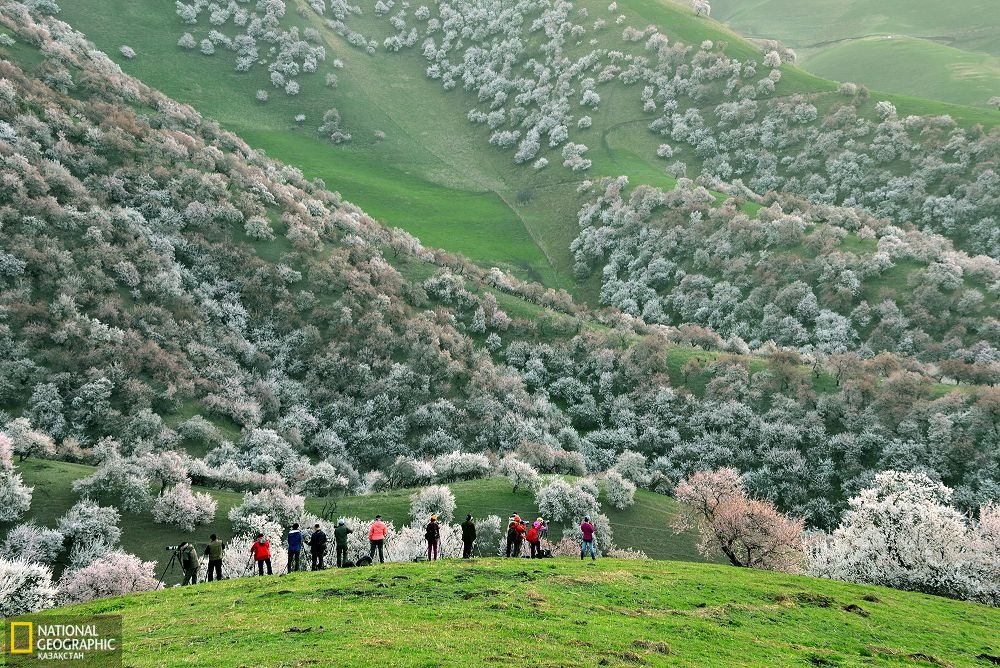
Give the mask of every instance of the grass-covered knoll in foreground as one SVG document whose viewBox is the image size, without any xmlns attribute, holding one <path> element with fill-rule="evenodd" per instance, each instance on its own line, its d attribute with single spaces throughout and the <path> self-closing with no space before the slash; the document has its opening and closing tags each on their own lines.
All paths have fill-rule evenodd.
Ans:
<svg viewBox="0 0 1000 668">
<path fill-rule="evenodd" d="M 95 602 L 54 611 L 59 614 L 122 614 L 124 623 L 124 663 L 131 666 L 353 665 L 596 665 L 755 666 L 987 666 L 1000 651 L 994 630 L 1000 626 L 1000 610 L 924 595 L 730 567 L 664 562 L 550 560 L 483 560 L 394 565 L 218 583 Z"/>
<path fill-rule="evenodd" d="M 695 548 L 696 537 L 693 533 L 675 534 L 669 527 L 678 509 L 676 502 L 670 497 L 638 489 L 634 505 L 624 510 L 618 510 L 605 503 L 601 509 L 611 519 L 615 545 L 641 550 L 653 559 L 702 561 Z M 207 492 L 219 503 L 215 521 L 190 533 L 166 525 L 154 523 L 149 512 L 133 513 L 122 511 L 123 549 L 144 559 L 157 562 L 157 575 L 165 567 L 171 554 L 163 548 L 187 540 L 202 546 L 213 531 L 227 541 L 232 534 L 228 511 L 242 502 L 243 494 L 223 490 L 195 487 L 196 491 Z M 28 459 L 16 465 L 26 484 L 35 487 L 29 515 L 39 525 L 52 527 L 81 498 L 72 488 L 72 482 L 95 472 L 92 466 L 49 460 Z M 453 482 L 448 485 L 456 499 L 456 522 L 470 512 L 479 520 L 493 513 L 505 519 L 514 512 L 533 520 L 538 512 L 532 493 L 523 489 L 513 493 L 507 479 L 491 479 Z M 413 489 L 395 489 L 390 491 L 337 499 L 334 517 L 355 517 L 369 519 L 379 514 L 399 528 L 410 524 L 410 499 Z M 311 498 L 306 501 L 307 511 L 318 514 L 323 513 L 326 499 Z M 180 582 L 181 574 L 177 567 L 164 578 L 171 585 Z M 557 539 L 561 528 L 553 525 L 551 538 Z"/>
</svg>

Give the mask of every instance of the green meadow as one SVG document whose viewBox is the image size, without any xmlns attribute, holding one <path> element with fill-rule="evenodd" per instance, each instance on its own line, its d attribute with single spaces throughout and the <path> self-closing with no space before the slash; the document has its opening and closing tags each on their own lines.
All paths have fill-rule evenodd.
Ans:
<svg viewBox="0 0 1000 668">
<path fill-rule="evenodd" d="M 996 630 L 1000 625 L 1000 610 L 931 596 L 790 575 L 712 565 L 662 561 L 586 560 L 558 558 L 547 560 L 452 560 L 413 564 L 394 564 L 218 582 L 97 601 L 52 611 L 60 615 L 114 614 L 123 616 L 124 664 L 135 668 L 185 666 L 470 666 L 493 665 L 573 666 L 734 666 L 767 668 L 788 666 L 985 667 L 1000 662 Z"/>
</svg>

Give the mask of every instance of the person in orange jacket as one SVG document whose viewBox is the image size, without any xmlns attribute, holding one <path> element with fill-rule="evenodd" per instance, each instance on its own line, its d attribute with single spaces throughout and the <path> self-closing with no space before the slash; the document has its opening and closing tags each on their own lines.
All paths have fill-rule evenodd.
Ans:
<svg viewBox="0 0 1000 668">
<path fill-rule="evenodd" d="M 388 530 L 386 525 L 382 520 L 381 515 L 376 515 L 375 519 L 369 531 L 370 553 L 369 557 L 373 561 L 377 549 L 379 558 L 380 563 L 384 563 L 384 545 Z"/>
<path fill-rule="evenodd" d="M 268 575 L 274 574 L 272 572 L 270 545 L 270 541 L 260 532 L 256 537 L 251 547 L 251 554 L 256 563 L 259 576 L 263 576 L 265 565 L 267 570 Z"/>
<path fill-rule="evenodd" d="M 522 546 L 526 531 L 526 527 L 519 516 L 515 514 L 511 519 L 508 526 L 506 552 L 507 557 L 513 556 L 520 557 Z"/>
</svg>

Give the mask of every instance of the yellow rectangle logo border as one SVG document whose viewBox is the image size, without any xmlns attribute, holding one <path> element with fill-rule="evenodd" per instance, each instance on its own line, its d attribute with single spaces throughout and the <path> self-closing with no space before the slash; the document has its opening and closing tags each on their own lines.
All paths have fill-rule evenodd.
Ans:
<svg viewBox="0 0 1000 668">
<path fill-rule="evenodd" d="M 10 654 L 31 654 L 33 651 L 33 622 L 18 622 L 12 621 L 10 624 Z M 28 631 L 28 644 L 26 649 L 17 649 L 15 642 L 15 630 L 19 627 L 27 627 Z"/>
</svg>

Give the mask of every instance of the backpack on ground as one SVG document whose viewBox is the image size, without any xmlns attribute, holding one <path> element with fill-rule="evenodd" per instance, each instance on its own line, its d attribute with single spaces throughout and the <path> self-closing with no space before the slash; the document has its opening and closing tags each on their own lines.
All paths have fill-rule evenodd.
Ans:
<svg viewBox="0 0 1000 668">
<path fill-rule="evenodd" d="M 372 564 L 372 560 L 370 556 L 366 555 L 363 555 L 356 560 L 355 565 L 359 567 L 368 566 Z"/>
</svg>

